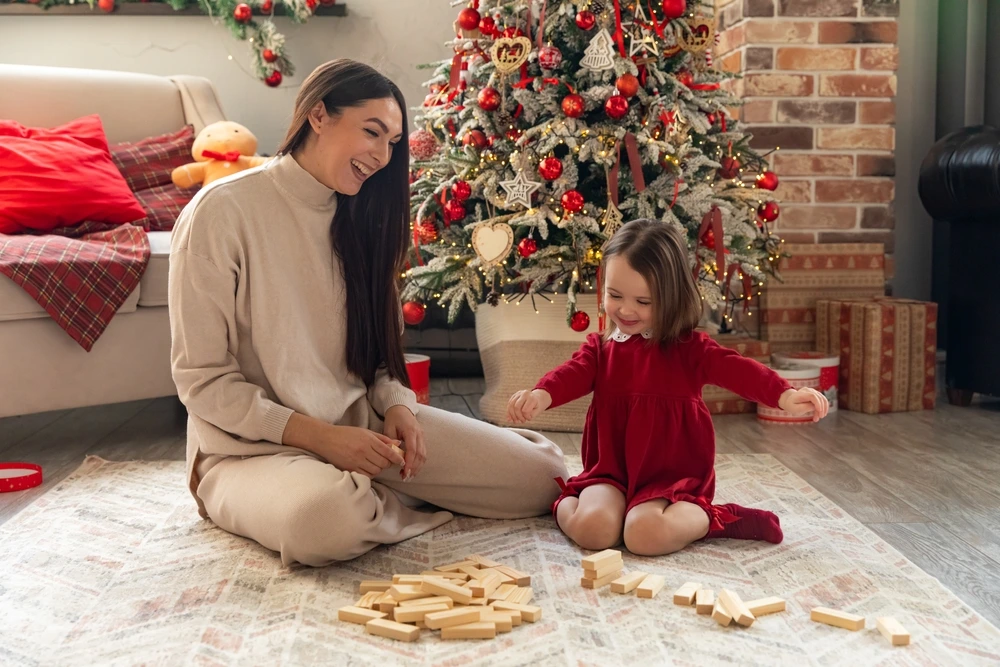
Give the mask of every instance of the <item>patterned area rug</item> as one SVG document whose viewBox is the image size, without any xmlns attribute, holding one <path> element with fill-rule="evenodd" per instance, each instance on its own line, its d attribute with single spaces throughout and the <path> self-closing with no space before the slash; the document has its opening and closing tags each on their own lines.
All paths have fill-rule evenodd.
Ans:
<svg viewBox="0 0 1000 667">
<path fill-rule="evenodd" d="M 185 486 L 182 462 L 113 463 L 90 457 L 78 471 L 0 528 L 0 664 L 35 665 L 493 665 L 955 665 L 996 664 L 1000 659 L 1000 632 L 932 578 L 768 455 L 724 455 L 719 457 L 719 499 L 773 509 L 781 515 L 787 541 L 777 546 L 731 541 L 705 542 L 668 558 L 648 559 L 626 555 L 626 567 L 665 575 L 668 585 L 654 601 L 580 588 L 581 551 L 569 544 L 549 518 L 501 522 L 461 517 L 429 534 L 392 547 L 381 548 L 353 562 L 320 569 L 282 568 L 275 554 L 199 520 Z M 443 642 L 427 631 L 416 644 L 403 644 L 366 635 L 362 627 L 336 621 L 337 608 L 356 602 L 358 581 L 423 570 L 476 552 L 530 573 L 543 618 L 490 641 Z M 672 605 L 671 591 L 688 580 L 737 590 L 746 599 L 776 595 L 788 599 L 787 612 L 760 618 L 751 628 L 723 627 L 689 608 Z M 852 632 L 810 622 L 807 610 L 821 604 L 866 615 L 869 629 Z M 874 628 L 875 616 L 894 615 L 913 634 L 911 646 L 892 648 Z"/>
</svg>

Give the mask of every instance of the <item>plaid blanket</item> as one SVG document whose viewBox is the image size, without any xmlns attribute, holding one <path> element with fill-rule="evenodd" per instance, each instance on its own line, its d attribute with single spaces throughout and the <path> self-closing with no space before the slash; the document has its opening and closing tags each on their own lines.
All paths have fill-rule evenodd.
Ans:
<svg viewBox="0 0 1000 667">
<path fill-rule="evenodd" d="M 138 285 L 150 259 L 150 245 L 144 229 L 131 224 L 117 226 L 100 223 L 87 222 L 73 228 L 58 229 L 44 235 L 0 235 L 0 271 L 20 286 L 45 309 L 52 318 L 88 353 L 124 302 Z"/>
</svg>

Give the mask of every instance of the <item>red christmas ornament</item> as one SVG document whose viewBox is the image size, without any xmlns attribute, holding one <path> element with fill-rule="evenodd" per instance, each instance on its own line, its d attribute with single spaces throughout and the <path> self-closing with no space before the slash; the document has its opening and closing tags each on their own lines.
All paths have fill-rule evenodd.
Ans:
<svg viewBox="0 0 1000 667">
<path fill-rule="evenodd" d="M 452 199 L 445 203 L 443 210 L 445 221 L 449 223 L 455 222 L 461 220 L 468 214 L 462 202 L 455 199 Z"/>
<path fill-rule="evenodd" d="M 424 304 L 414 301 L 403 303 L 402 308 L 404 322 L 408 325 L 415 326 L 420 324 L 424 320 L 426 312 L 426 308 Z"/>
<path fill-rule="evenodd" d="M 718 173 L 724 179 L 732 179 L 738 176 L 739 170 L 741 166 L 739 161 L 735 158 L 731 156 L 725 156 L 720 160 L 721 167 Z"/>
<path fill-rule="evenodd" d="M 466 181 L 461 180 L 455 182 L 451 187 L 452 196 L 456 200 L 463 202 L 470 198 L 472 192 L 471 185 Z"/>
<path fill-rule="evenodd" d="M 481 19 L 481 15 L 477 10 L 471 7 L 467 7 L 460 12 L 458 16 L 458 22 L 460 27 L 464 30 L 472 31 L 478 29 Z"/>
<path fill-rule="evenodd" d="M 519 242 L 518 247 L 518 253 L 524 258 L 528 258 L 534 254 L 537 250 L 537 243 L 534 239 L 526 237 Z"/>
<path fill-rule="evenodd" d="M 492 135 L 487 139 L 487 143 L 488 147 L 492 148 L 495 144 L 496 142 L 500 140 L 500 137 L 496 135 Z"/>
<path fill-rule="evenodd" d="M 687 13 L 687 5 L 686 0 L 663 0 L 662 5 L 662 9 L 665 15 L 665 18 L 669 20 L 681 18 Z"/>
<path fill-rule="evenodd" d="M 265 62 L 270 63 L 274 63 L 278 59 L 278 55 L 274 51 L 270 49 L 264 49 L 262 53 L 262 57 Z"/>
<path fill-rule="evenodd" d="M 508 27 L 503 30 L 502 36 L 504 37 L 511 38 L 516 37 L 523 36 L 524 32 L 520 28 L 512 27 Z"/>
<path fill-rule="evenodd" d="M 690 71 L 686 70 L 682 70 L 676 74 L 677 80 L 682 84 L 688 87 L 694 84 L 694 76 Z"/>
<path fill-rule="evenodd" d="M 562 110 L 565 115 L 572 118 L 578 118 L 582 116 L 585 109 L 584 100 L 580 95 L 573 93 L 563 98 L 561 105 Z"/>
<path fill-rule="evenodd" d="M 438 233 L 437 228 L 433 221 L 425 221 L 417 224 L 417 231 L 420 242 L 427 244 L 435 242 L 438 238 Z"/>
<path fill-rule="evenodd" d="M 714 230 L 710 227 L 705 230 L 705 232 L 700 239 L 701 244 L 709 250 L 715 250 L 716 245 L 715 242 Z"/>
<path fill-rule="evenodd" d="M 516 128 L 510 128 L 505 132 L 505 136 L 509 141 L 513 142 L 517 142 L 521 137 L 523 133 L 522 129 Z"/>
<path fill-rule="evenodd" d="M 494 18 L 490 16 L 486 16 L 481 19 L 478 28 L 483 35 L 491 37 L 497 34 L 496 24 Z"/>
<path fill-rule="evenodd" d="M 240 3 L 233 9 L 233 16 L 234 20 L 240 23 L 248 23 L 252 17 L 252 9 L 247 3 Z"/>
<path fill-rule="evenodd" d="M 563 164 L 558 158 L 549 156 L 543 159 L 539 165 L 539 174 L 545 179 L 551 181 L 560 177 L 563 171 Z"/>
<path fill-rule="evenodd" d="M 592 11 L 584 10 L 577 13 L 575 20 L 578 27 L 582 30 L 589 31 L 596 25 L 596 17 Z"/>
<path fill-rule="evenodd" d="M 562 205 L 565 210 L 572 213 L 578 213 L 583 210 L 585 201 L 582 194 L 575 190 L 569 190 L 562 195 L 561 202 Z"/>
<path fill-rule="evenodd" d="M 265 79 L 265 82 L 268 86 L 273 87 L 277 87 L 281 84 L 283 77 L 281 72 L 277 70 L 273 70 Z"/>
<path fill-rule="evenodd" d="M 102 10 L 107 13 L 111 13 L 115 8 L 115 0 L 98 0 L 98 7 Z"/>
<path fill-rule="evenodd" d="M 767 222 L 773 222 L 779 217 L 780 209 L 777 203 L 772 201 L 769 201 L 762 204 L 758 207 L 758 214 L 761 219 Z"/>
<path fill-rule="evenodd" d="M 463 139 L 463 145 L 471 145 L 480 150 L 487 145 L 487 140 L 485 134 L 479 130 L 472 130 L 467 133 Z"/>
<path fill-rule="evenodd" d="M 273 9 L 273 0 L 264 0 L 261 6 L 261 11 L 266 14 L 270 14 Z"/>
<path fill-rule="evenodd" d="M 436 137 L 430 132 L 424 129 L 420 129 L 410 134 L 408 141 L 411 155 L 418 160 L 425 160 L 430 158 L 436 154 L 438 150 L 438 143 Z"/>
<path fill-rule="evenodd" d="M 772 171 L 765 171 L 757 176 L 756 182 L 757 188 L 772 191 L 776 190 L 779 184 L 779 180 L 777 174 Z"/>
<path fill-rule="evenodd" d="M 571 318 L 570 327 L 577 332 L 582 332 L 587 330 L 590 325 L 590 316 L 584 311 L 576 311 Z"/>
<path fill-rule="evenodd" d="M 628 113 L 629 105 L 627 98 L 622 95 L 614 95 L 605 102 L 605 109 L 606 113 L 610 118 L 617 119 L 621 119 Z"/>
<path fill-rule="evenodd" d="M 316 0 L 306 0 L 306 4 L 308 9 L 312 12 L 315 11 L 316 5 L 317 7 L 318 1 Z"/>
<path fill-rule="evenodd" d="M 542 68 L 550 70 L 554 70 L 560 66 L 563 57 L 561 52 L 557 47 L 549 45 L 539 49 L 538 58 L 539 63 Z"/>
<path fill-rule="evenodd" d="M 477 97 L 477 101 L 480 107 L 486 111 L 493 111 L 499 108 L 501 103 L 501 97 L 498 91 L 492 87 L 487 87 L 480 90 Z"/>
<path fill-rule="evenodd" d="M 640 84 L 637 77 L 630 73 L 624 73 L 616 80 L 616 87 L 621 94 L 627 98 L 630 98 L 637 94 Z"/>
</svg>

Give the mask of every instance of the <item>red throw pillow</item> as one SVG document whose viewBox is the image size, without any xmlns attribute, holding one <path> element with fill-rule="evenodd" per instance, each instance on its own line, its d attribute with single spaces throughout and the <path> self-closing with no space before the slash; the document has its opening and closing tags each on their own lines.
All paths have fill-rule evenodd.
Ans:
<svg viewBox="0 0 1000 667">
<path fill-rule="evenodd" d="M 11 234 L 32 230 L 45 232 L 60 227 L 72 226 L 89 220 L 122 225 L 143 218 L 146 213 L 111 159 L 106 138 L 99 116 L 92 115 L 80 118 L 55 128 L 28 128 L 10 120 L 0 120 L 0 233 Z"/>
<path fill-rule="evenodd" d="M 111 157 L 134 193 L 144 189 L 171 184 L 171 172 L 176 168 L 193 161 L 192 152 L 195 135 L 193 126 L 188 125 L 175 132 L 151 137 L 135 142 L 124 142 L 111 146 Z"/>
</svg>

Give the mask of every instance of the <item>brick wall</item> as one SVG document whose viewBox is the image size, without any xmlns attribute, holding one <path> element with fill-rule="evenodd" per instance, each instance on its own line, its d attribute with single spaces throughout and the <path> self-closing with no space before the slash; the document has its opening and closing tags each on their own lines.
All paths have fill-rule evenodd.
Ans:
<svg viewBox="0 0 1000 667">
<path fill-rule="evenodd" d="M 894 141 L 898 0 L 715 0 L 720 33 L 715 58 L 724 70 L 743 74 L 732 86 L 746 102 L 737 112 L 754 136 L 751 145 L 761 152 L 780 147 L 770 158 L 781 183 L 776 194 L 782 202 L 776 229 L 787 242 L 884 242 L 888 253 L 887 277 L 891 277 L 894 219 Z"/>
</svg>

